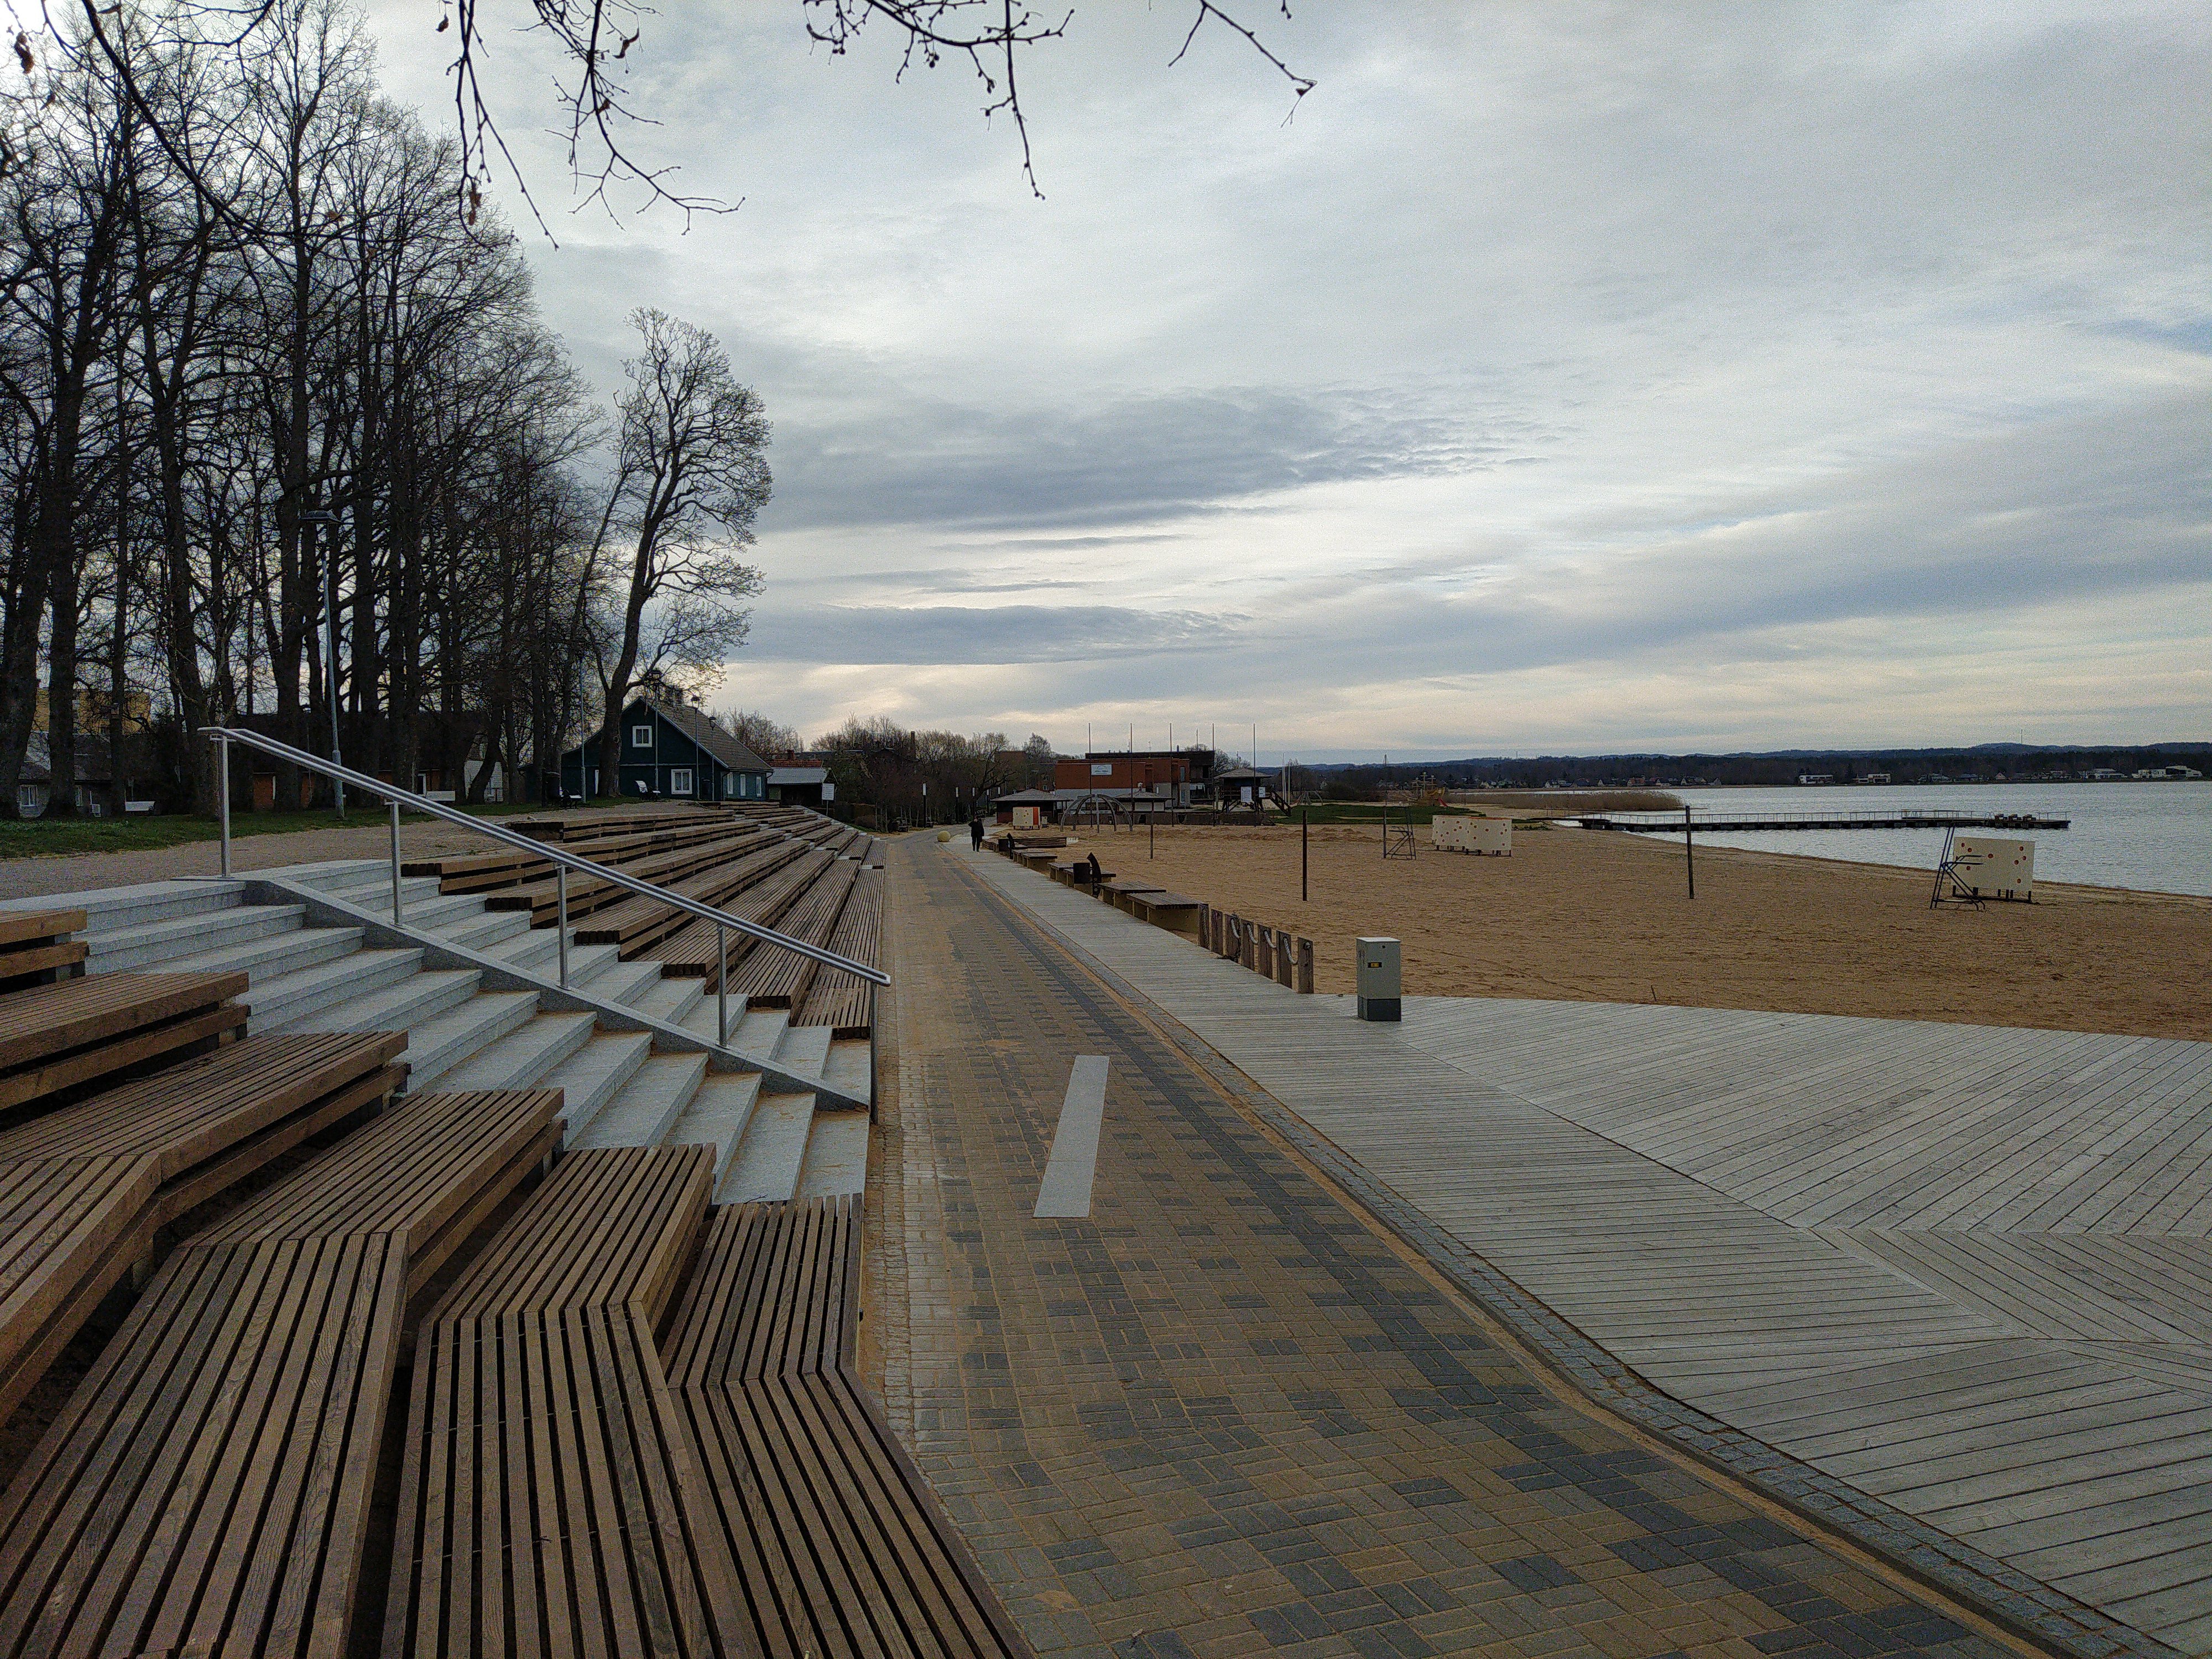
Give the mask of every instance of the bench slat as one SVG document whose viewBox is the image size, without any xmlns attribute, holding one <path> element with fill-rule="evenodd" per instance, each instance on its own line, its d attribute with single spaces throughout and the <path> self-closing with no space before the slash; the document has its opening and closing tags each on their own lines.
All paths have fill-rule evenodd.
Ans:
<svg viewBox="0 0 2212 1659">
<path fill-rule="evenodd" d="M 406 1101 L 178 1249 L 159 1273 L 0 1501 L 0 1653 L 210 1651 L 344 1655 L 409 1297 L 426 1272 L 421 1253 L 450 1249 L 453 1230 L 507 1195 L 528 1169 L 515 1150 L 542 1149 L 556 1129 L 557 1090 L 421 1096 Z"/>
</svg>

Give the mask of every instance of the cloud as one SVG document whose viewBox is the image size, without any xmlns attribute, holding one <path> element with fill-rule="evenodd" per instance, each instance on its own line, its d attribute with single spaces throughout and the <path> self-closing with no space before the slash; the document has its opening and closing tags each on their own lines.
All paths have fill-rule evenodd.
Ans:
<svg viewBox="0 0 2212 1659">
<path fill-rule="evenodd" d="M 1007 605 L 997 607 L 823 607 L 764 612 L 755 623 L 750 654 L 757 657 L 842 665 L 1061 663 L 1125 658 L 1196 649 L 1223 638 L 1239 619 L 1183 612 L 1150 612 L 1118 607 Z"/>
<path fill-rule="evenodd" d="M 1224 388 L 994 410 L 904 397 L 852 409 L 834 428 L 816 422 L 785 435 L 776 448 L 777 492 L 772 524 L 780 528 L 924 524 L 968 528 L 1114 526 L 1158 522 L 1210 512 L 1253 496 L 1326 483 L 1466 471 L 1512 458 L 1528 440 L 1522 422 L 1483 423 L 1419 398 L 1385 392 Z"/>
<path fill-rule="evenodd" d="M 744 204 L 727 216 L 562 219 L 562 246 L 532 252 L 544 302 L 595 381 L 617 385 L 626 311 L 650 301 L 714 329 L 771 410 L 776 487 L 756 551 L 769 586 L 732 685 L 808 730 L 856 713 L 1079 740 L 1083 723 L 1252 721 L 1303 753 L 1886 741 L 2138 738 L 2212 731 L 2211 403 L 2212 11 L 2184 0 L 2004 7 L 1792 1 L 1726 13 L 1679 8 L 1304 6 L 1264 33 L 1318 88 L 1285 127 L 1280 84 L 1233 39 L 1213 30 L 1171 71 L 1180 27 L 1159 8 L 1091 9 L 1023 68 L 1044 200 L 1028 192 L 1005 124 L 986 125 L 962 74 L 896 73 L 877 39 L 844 59 L 809 52 L 796 6 L 701 3 L 664 15 L 629 68 L 659 125 L 636 137 L 688 187 Z M 542 42 L 501 40 L 507 130 L 544 192 L 564 177 L 544 117 Z M 375 0 L 396 86 L 435 99 L 443 54 L 415 7 Z"/>
</svg>

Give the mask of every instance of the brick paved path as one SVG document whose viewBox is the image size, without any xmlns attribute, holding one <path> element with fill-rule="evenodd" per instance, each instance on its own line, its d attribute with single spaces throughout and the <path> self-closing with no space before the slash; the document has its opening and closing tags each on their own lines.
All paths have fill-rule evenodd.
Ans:
<svg viewBox="0 0 2212 1659">
<path fill-rule="evenodd" d="M 1126 1656 L 1720 1654 L 1828 1659 L 1914 1651 L 1990 1659 L 2005 1652 L 1556 1399 L 1224 1100 L 1185 1060 L 999 898 L 918 839 L 894 844 L 890 927 L 896 1013 L 870 1220 L 875 1240 L 866 1346 L 897 1425 L 1039 1651 Z M 1073 1059 L 1105 1054 L 1111 1066 L 1091 1218 L 1030 1218 Z"/>
</svg>

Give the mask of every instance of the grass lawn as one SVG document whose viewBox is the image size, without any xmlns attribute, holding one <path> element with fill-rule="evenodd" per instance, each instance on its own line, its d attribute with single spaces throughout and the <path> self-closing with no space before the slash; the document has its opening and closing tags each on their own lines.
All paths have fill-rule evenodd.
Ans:
<svg viewBox="0 0 2212 1659">
<path fill-rule="evenodd" d="M 153 849 L 217 838 L 221 829 L 216 817 L 174 814 L 104 818 L 54 818 L 0 822 L 0 859 L 76 854 Z M 232 823 L 233 837 L 342 828 L 335 813 L 327 810 L 292 812 L 234 812 Z M 382 802 L 349 809 L 346 827 L 357 828 L 388 821 Z M 537 807 L 517 805 L 460 808 L 474 816 L 493 817 L 532 812 Z"/>
</svg>

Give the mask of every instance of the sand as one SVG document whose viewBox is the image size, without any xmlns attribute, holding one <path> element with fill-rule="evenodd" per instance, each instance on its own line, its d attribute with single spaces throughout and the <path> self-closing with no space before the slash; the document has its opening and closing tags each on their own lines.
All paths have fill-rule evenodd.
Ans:
<svg viewBox="0 0 2212 1659">
<path fill-rule="evenodd" d="M 1415 859 L 1384 860 L 1374 828 L 1313 830 L 1310 901 L 1300 902 L 1298 829 L 1161 829 L 1151 859 L 1145 833 L 1081 832 L 1075 854 L 1096 848 L 1103 865 L 1316 940 L 1319 991 L 1351 991 L 1354 938 L 1381 933 L 1402 939 L 1407 994 L 1563 999 L 1904 1018 L 2212 1041 L 2212 899 L 2039 884 L 2034 904 L 1993 903 L 1982 910 L 1929 908 L 1929 872 L 1745 850 L 1699 847 L 1695 901 L 1686 896 L 1681 847 L 1624 835 L 1518 828 L 1510 859 L 1435 852 L 1420 830 Z"/>
</svg>

